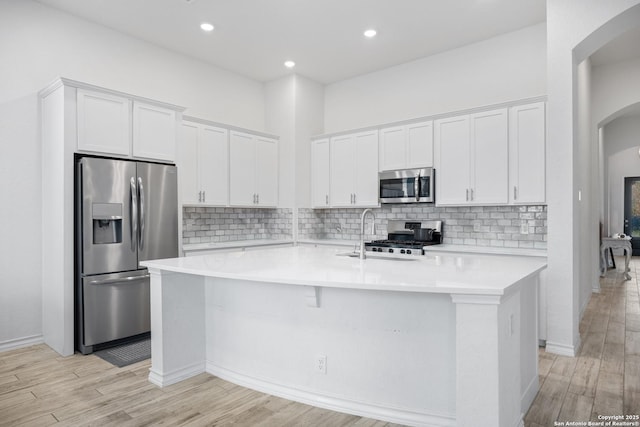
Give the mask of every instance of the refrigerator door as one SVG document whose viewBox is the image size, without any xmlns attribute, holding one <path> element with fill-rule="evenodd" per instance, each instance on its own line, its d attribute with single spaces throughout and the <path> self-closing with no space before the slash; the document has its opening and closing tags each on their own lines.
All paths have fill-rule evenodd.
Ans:
<svg viewBox="0 0 640 427">
<path fill-rule="evenodd" d="M 177 170 L 176 166 L 146 163 L 137 163 L 137 177 L 139 212 L 138 249 L 138 261 L 178 257 L 178 218 L 177 195 Z"/>
<path fill-rule="evenodd" d="M 136 251 L 137 239 L 137 216 L 136 166 L 135 162 L 94 158 L 82 158 L 79 163 L 81 186 L 82 246 L 82 275 L 133 270 L 138 268 Z"/>
<path fill-rule="evenodd" d="M 84 335 L 83 346 L 89 346 L 136 335 L 150 331 L 150 282 L 148 273 L 146 269 L 132 272 L 118 273 L 90 276 L 82 279 L 84 323 Z"/>
</svg>

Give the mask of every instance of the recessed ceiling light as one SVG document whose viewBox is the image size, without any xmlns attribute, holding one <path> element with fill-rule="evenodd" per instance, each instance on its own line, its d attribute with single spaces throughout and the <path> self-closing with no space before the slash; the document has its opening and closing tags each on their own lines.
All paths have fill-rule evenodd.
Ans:
<svg viewBox="0 0 640 427">
<path fill-rule="evenodd" d="M 364 32 L 364 36 L 368 38 L 372 38 L 376 36 L 377 33 L 376 30 L 372 29 L 369 29 Z"/>
<path fill-rule="evenodd" d="M 290 68 L 296 67 L 295 66 L 295 62 L 290 60 L 284 62 L 285 67 Z"/>
<path fill-rule="evenodd" d="M 200 26 L 201 29 L 206 32 L 210 32 L 214 30 L 214 26 L 212 24 L 208 23 L 204 22 L 206 23 L 202 23 Z"/>
</svg>

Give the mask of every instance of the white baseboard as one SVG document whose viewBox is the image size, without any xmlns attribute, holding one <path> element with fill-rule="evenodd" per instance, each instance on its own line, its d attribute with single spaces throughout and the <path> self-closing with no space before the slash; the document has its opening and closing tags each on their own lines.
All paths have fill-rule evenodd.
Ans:
<svg viewBox="0 0 640 427">
<path fill-rule="evenodd" d="M 527 386 L 524 393 L 522 394 L 521 401 L 521 408 L 524 413 L 526 413 L 530 407 L 534 400 L 536 396 L 539 389 L 539 379 L 538 375 L 535 375 Z"/>
<path fill-rule="evenodd" d="M 396 408 L 392 408 L 354 401 L 334 396 L 323 395 L 310 391 L 285 386 L 234 372 L 207 361 L 206 366 L 206 372 L 238 385 L 272 395 L 314 406 L 336 411 L 394 423 L 412 426 L 451 427 L 456 425 L 455 415 L 447 414 L 436 414 L 417 412 Z"/>
<path fill-rule="evenodd" d="M 545 351 L 555 354 L 564 356 L 575 357 L 576 354 L 579 347 L 579 343 L 573 346 L 564 344 L 557 343 L 547 340 L 546 343 Z"/>
<path fill-rule="evenodd" d="M 205 367 L 203 363 L 195 363 L 195 364 L 167 373 L 161 373 L 151 368 L 149 371 L 148 381 L 160 387 L 164 387 L 184 380 L 199 374 L 205 372 Z"/>
<path fill-rule="evenodd" d="M 35 335 L 33 336 L 25 337 L 6 341 L 0 342 L 0 352 L 8 351 L 33 345 L 40 344 L 44 343 L 44 339 L 43 335 Z"/>
</svg>

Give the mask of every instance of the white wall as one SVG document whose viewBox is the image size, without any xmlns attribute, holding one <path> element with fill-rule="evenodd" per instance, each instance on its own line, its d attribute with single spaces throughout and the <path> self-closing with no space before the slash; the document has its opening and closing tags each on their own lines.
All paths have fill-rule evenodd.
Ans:
<svg viewBox="0 0 640 427">
<path fill-rule="evenodd" d="M 547 90 L 548 94 L 547 151 L 547 181 L 554 183 L 548 187 L 548 316 L 547 350 L 573 356 L 581 344 L 578 329 L 580 308 L 580 265 L 588 265 L 592 260 L 579 251 L 580 246 L 587 243 L 581 237 L 578 192 L 581 182 L 580 171 L 591 168 L 593 163 L 584 164 L 584 159 L 580 159 L 577 126 L 578 99 L 577 64 L 602 46 L 625 31 L 639 24 L 640 7 L 635 7 L 626 14 L 620 15 L 640 2 L 636 0 L 613 0 L 605 2 L 598 0 L 571 1 L 563 0 L 547 0 Z"/>
<path fill-rule="evenodd" d="M 640 177 L 640 157 L 638 153 L 640 146 L 640 116 L 631 116 L 617 119 L 606 125 L 603 130 L 604 151 L 607 172 L 606 181 L 607 194 L 606 199 L 608 207 L 608 234 L 624 232 L 624 177 Z"/>
<path fill-rule="evenodd" d="M 0 168 L 0 198 L 3 202 L 0 211 L 0 300 L 0 351 L 12 341 L 19 338 L 24 339 L 39 338 L 42 333 L 41 247 L 42 243 L 41 228 L 41 148 L 38 138 L 37 113 L 37 98 L 34 93 L 0 105 L 0 157 L 2 164 Z"/>
<path fill-rule="evenodd" d="M 37 92 L 56 78 L 61 76 L 187 107 L 188 114 L 216 121 L 258 130 L 264 130 L 264 88 L 262 83 L 232 73 L 57 11 L 30 0 L 1 0 L 0 5 L 0 125 L 0 157 L 3 163 L 0 169 L 0 199 L 4 201 L 0 216 L 0 234 L 3 244 L 0 250 L 0 349 L 31 342 L 42 335 L 41 224 L 41 149 L 38 135 Z"/>
<path fill-rule="evenodd" d="M 0 75 L 0 103 L 38 91 L 58 77 L 65 77 L 96 85 L 187 107 L 186 114 L 261 131 L 264 127 L 263 84 L 224 70 L 74 17 L 30 0 L 3 0 L 0 4 L 0 61 L 3 65 Z"/>
<path fill-rule="evenodd" d="M 596 126 L 605 124 L 609 120 L 615 118 L 615 115 L 629 106 L 640 102 L 640 59 L 637 59 L 594 67 L 592 79 L 593 101 L 593 121 Z"/>
<path fill-rule="evenodd" d="M 546 36 L 544 23 L 464 47 L 428 57 L 373 73 L 328 85 L 325 94 L 325 132 L 328 133 L 380 124 L 538 96 L 546 94 L 545 74 L 546 60 Z"/>
</svg>

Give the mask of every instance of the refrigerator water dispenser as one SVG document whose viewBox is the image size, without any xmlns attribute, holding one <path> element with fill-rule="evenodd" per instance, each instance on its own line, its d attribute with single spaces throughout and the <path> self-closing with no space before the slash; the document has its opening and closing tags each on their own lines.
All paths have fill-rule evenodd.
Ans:
<svg viewBox="0 0 640 427">
<path fill-rule="evenodd" d="M 93 244 L 101 244 L 122 243 L 122 211 L 123 207 L 121 203 L 92 203 L 92 210 L 93 234 Z"/>
</svg>

